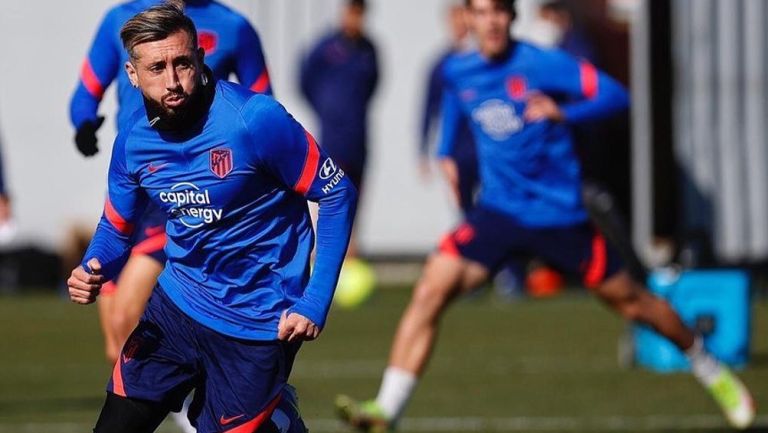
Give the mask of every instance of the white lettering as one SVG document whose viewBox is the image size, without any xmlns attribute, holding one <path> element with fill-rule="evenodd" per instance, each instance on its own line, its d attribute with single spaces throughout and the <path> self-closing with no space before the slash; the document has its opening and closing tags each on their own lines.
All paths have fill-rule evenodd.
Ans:
<svg viewBox="0 0 768 433">
<path fill-rule="evenodd" d="M 341 180 L 345 175 L 345 172 L 341 169 L 340 168 L 334 177 L 324 186 L 322 188 L 323 193 L 327 195 L 327 194 L 331 192 L 334 188 Z"/>
</svg>

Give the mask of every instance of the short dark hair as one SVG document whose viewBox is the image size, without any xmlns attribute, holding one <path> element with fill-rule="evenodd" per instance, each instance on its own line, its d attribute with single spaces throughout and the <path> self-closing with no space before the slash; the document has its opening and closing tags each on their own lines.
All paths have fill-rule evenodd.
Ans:
<svg viewBox="0 0 768 433">
<path fill-rule="evenodd" d="M 496 3 L 501 4 L 502 7 L 507 10 L 511 13 L 515 13 L 515 4 L 516 0 L 494 0 Z M 472 0 L 465 0 L 465 6 L 469 8 L 472 4 Z"/>
<path fill-rule="evenodd" d="M 366 9 L 366 1 L 364 0 L 348 0 L 348 6 L 352 7 L 356 7 L 361 9 L 364 10 Z"/>
<path fill-rule="evenodd" d="M 132 60 L 136 58 L 134 50 L 137 45 L 144 43 L 162 40 L 179 31 L 186 31 L 190 36 L 193 42 L 197 48 L 197 31 L 191 19 L 183 13 L 183 1 L 175 0 L 170 0 L 152 7 L 134 16 L 125 23 L 120 32 L 120 36 L 124 46 Z"/>
</svg>

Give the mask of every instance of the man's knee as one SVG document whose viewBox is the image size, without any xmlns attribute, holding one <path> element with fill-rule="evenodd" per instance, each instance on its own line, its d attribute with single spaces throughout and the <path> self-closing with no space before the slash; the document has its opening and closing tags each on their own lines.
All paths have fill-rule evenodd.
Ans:
<svg viewBox="0 0 768 433">
<path fill-rule="evenodd" d="M 621 274 L 608 280 L 594 291 L 601 299 L 615 310 L 626 319 L 633 321 L 641 320 L 644 316 L 645 311 L 653 297 L 644 287 L 634 281 L 626 275 Z"/>
<path fill-rule="evenodd" d="M 150 433 L 154 431 L 168 414 L 169 410 L 165 404 L 123 397 L 108 393 L 100 415 L 93 432 L 98 433 Z"/>
</svg>

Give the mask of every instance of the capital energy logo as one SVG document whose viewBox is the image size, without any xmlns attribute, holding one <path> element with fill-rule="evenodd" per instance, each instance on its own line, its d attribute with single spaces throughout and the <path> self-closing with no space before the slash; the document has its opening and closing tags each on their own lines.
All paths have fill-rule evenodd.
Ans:
<svg viewBox="0 0 768 433">
<path fill-rule="evenodd" d="M 172 186 L 169 191 L 164 191 L 159 194 L 160 200 L 164 203 L 170 203 L 174 205 L 171 211 L 171 217 L 176 218 L 184 225 L 190 228 L 198 228 L 211 223 L 221 220 L 223 214 L 223 210 L 212 207 L 210 193 L 207 189 L 202 190 L 193 183 L 183 182 Z"/>
</svg>

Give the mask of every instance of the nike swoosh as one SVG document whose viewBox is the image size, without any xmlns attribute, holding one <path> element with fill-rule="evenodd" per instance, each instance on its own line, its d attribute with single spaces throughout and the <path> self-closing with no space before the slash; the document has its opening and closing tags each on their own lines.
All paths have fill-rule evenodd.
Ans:
<svg viewBox="0 0 768 433">
<path fill-rule="evenodd" d="M 166 164 L 168 163 L 159 165 L 156 166 L 151 163 L 150 163 L 148 167 L 148 169 L 150 173 L 154 173 L 169 164 Z"/>
<path fill-rule="evenodd" d="M 222 426 L 227 425 L 231 423 L 240 418 L 244 417 L 244 413 L 240 415 L 228 418 L 226 418 L 222 415 L 220 418 L 220 423 Z"/>
</svg>

